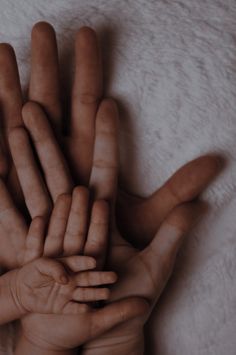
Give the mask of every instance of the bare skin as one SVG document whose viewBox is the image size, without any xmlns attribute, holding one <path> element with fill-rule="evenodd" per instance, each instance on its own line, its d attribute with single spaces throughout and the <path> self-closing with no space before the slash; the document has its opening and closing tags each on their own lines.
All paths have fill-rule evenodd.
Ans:
<svg viewBox="0 0 236 355">
<path fill-rule="evenodd" d="M 69 257 L 62 261 L 45 258 L 37 259 L 29 263 L 18 270 L 13 271 L 14 275 L 14 281 L 11 285 L 16 302 L 21 309 L 28 313 L 53 314 L 75 314 L 87 311 L 87 306 L 81 305 L 81 302 L 94 302 L 100 300 L 106 300 L 109 296 L 109 290 L 105 288 L 92 287 L 113 283 L 117 280 L 114 273 L 89 271 L 95 267 L 94 259 L 88 259 L 84 256 L 78 256 L 76 257 Z M 70 267 L 70 263 L 73 263 L 73 271 Z"/>
<path fill-rule="evenodd" d="M 103 262 L 106 253 L 109 219 L 108 206 L 105 201 L 97 201 L 93 204 L 90 219 L 89 204 L 89 194 L 87 189 L 83 187 L 76 187 L 71 196 L 67 194 L 60 195 L 56 200 L 48 226 L 46 226 L 45 217 L 34 217 L 27 234 L 22 252 L 21 264 L 27 263 L 21 268 L 5 274 L 2 280 L 1 291 L 7 290 L 3 294 L 2 303 L 6 312 L 1 314 L 1 323 L 9 321 L 24 316 L 23 321 L 26 339 L 30 338 L 31 346 L 36 340 L 37 348 L 55 350 L 68 348 L 73 352 L 76 347 L 120 323 L 143 313 L 147 306 L 147 302 L 137 298 L 131 298 L 114 303 L 100 310 L 94 310 L 89 306 L 81 303 L 108 299 L 110 293 L 107 288 L 97 288 L 96 286 L 111 284 L 116 281 L 116 276 L 113 272 L 101 271 L 85 271 L 89 269 L 93 269 Z M 10 211 L 17 211 L 4 183 L 2 183 L 5 195 L 0 197 L 7 197 L 7 211 L 8 233 L 12 225 L 13 231 L 10 235 L 16 234 L 14 214 Z M 30 162 L 22 167 L 18 162 L 16 157 L 16 167 L 21 170 L 23 178 L 31 174 Z M 75 256 L 82 253 L 83 249 L 89 251 L 96 256 L 97 261 L 89 256 Z M 26 353 L 25 345 L 20 342 L 15 353 Z M 62 276 L 67 278 L 65 285 L 58 285 Z M 42 331 L 41 341 L 38 345 L 38 333 L 37 328 Z M 57 258 L 57 260 L 45 258 L 38 259 L 43 255 Z M 100 258 L 97 251 L 97 244 L 100 248 Z M 41 313 L 29 315 L 29 312 Z M 35 184 L 35 191 L 37 187 L 37 178 Z M 56 343 L 63 344 L 62 348 Z M 42 336 L 46 331 L 46 337 Z"/>
<path fill-rule="evenodd" d="M 126 241 L 121 235 L 114 224 L 107 266 L 115 270 L 119 276 L 117 285 L 112 288 L 111 301 L 119 300 L 129 297 L 140 297 L 147 301 L 149 305 L 144 314 L 132 321 L 127 322 L 120 327 L 110 331 L 91 343 L 86 345 L 84 351 L 90 353 L 105 351 L 120 351 L 121 341 L 118 349 L 114 349 L 113 341 L 116 345 L 117 336 L 121 339 L 129 354 L 130 346 L 143 350 L 143 344 L 141 340 L 142 329 L 162 291 L 171 273 L 177 253 L 184 237 L 197 221 L 204 211 L 204 205 L 200 202 L 189 202 L 176 207 L 165 219 L 161 224 L 155 236 L 148 246 L 141 251 L 137 249 Z M 103 151 L 99 143 L 102 139 L 104 149 L 110 153 L 106 157 L 106 165 L 114 168 L 98 170 L 97 164 L 93 164 L 91 176 L 91 185 L 97 196 L 113 200 L 115 192 L 116 170 L 117 162 L 118 135 L 117 127 L 118 113 L 114 104 L 106 101 L 109 106 L 104 109 L 103 116 L 104 129 L 109 129 L 112 133 L 112 140 L 106 135 L 97 134 L 95 145 L 94 161 L 100 161 L 100 155 L 104 156 Z M 23 320 L 24 333 L 26 337 L 38 347 L 47 347 L 53 351 L 62 351 L 66 343 L 69 349 L 79 345 L 80 333 L 75 323 L 80 317 L 68 317 L 67 321 L 57 323 L 59 328 L 54 324 L 48 328 L 52 330 L 48 334 L 46 323 L 54 322 L 53 318 L 42 316 L 32 315 Z M 62 157 L 50 126 L 46 122 L 46 116 L 37 104 L 28 103 L 23 110 L 23 119 L 34 144 L 35 148 L 40 160 L 40 155 L 48 146 L 48 136 L 54 144 L 48 151 L 53 161 L 58 161 Z M 58 240 L 51 243 L 50 255 L 57 257 L 57 253 L 68 253 L 72 255 L 76 253 L 94 256 L 99 259 L 99 267 L 102 267 L 104 261 L 98 257 L 104 253 L 104 242 L 95 239 L 91 246 L 80 243 L 75 243 L 65 250 L 60 247 L 65 248 L 67 238 L 65 233 L 64 243 Z M 39 175 L 39 170 L 24 152 L 19 150 L 22 142 L 14 139 L 15 150 L 11 152 L 21 181 L 28 181 L 33 168 L 35 175 Z M 89 206 L 89 195 L 83 187 L 78 189 L 76 195 L 78 201 L 76 205 Z M 44 170 L 44 175 L 47 176 L 47 164 L 43 160 L 45 155 L 41 155 L 42 159 L 41 164 Z M 86 219 L 86 213 L 81 213 L 80 218 L 80 227 L 87 225 L 82 219 Z M 65 334 L 65 339 L 61 335 L 64 324 L 65 330 L 69 328 L 76 330 Z M 113 181 L 113 188 L 108 190 L 106 184 L 102 184 L 103 181 L 109 181 Z M 26 158 L 25 162 L 20 169 L 20 175 L 18 161 L 22 159 L 23 154 Z M 66 201 L 63 201 L 63 209 L 66 214 Z M 71 235 L 82 234 L 74 231 Z M 27 191 L 23 190 L 28 201 Z M 110 123 L 105 121 L 108 116 Z M 139 341 L 133 344 L 134 339 Z M 28 197 L 33 197 L 32 193 Z M 44 140 L 39 139 L 43 136 Z"/>
<path fill-rule="evenodd" d="M 69 257 L 59 261 L 46 258 L 40 258 L 33 261 L 18 269 L 16 269 L 5 274 L 0 281 L 1 287 L 1 299 L 0 297 L 1 310 L 0 325 L 9 322 L 24 316 L 29 313 L 52 314 L 78 314 L 86 312 L 89 307 L 83 303 L 101 300 L 106 300 L 109 296 L 109 289 L 103 288 L 91 287 L 115 282 L 116 278 L 114 273 L 107 273 L 88 271 L 95 268 L 96 264 L 93 258 L 82 256 Z"/>
<path fill-rule="evenodd" d="M 70 162 L 70 166 L 74 172 L 76 184 L 88 185 L 91 173 L 93 157 L 93 148 L 96 137 L 96 126 L 99 130 L 98 113 L 106 109 L 101 107 L 102 90 L 102 72 L 99 47 L 96 35 L 92 29 L 85 27 L 78 32 L 75 42 L 75 73 L 73 89 L 71 95 L 71 102 L 66 104 L 71 107 L 71 117 L 65 119 L 71 123 L 69 129 L 70 134 L 63 140 L 68 142 L 65 147 L 66 155 Z M 182 168 L 176 173 L 160 188 L 148 198 L 144 199 L 119 192 L 117 214 L 119 227 L 132 238 L 132 243 L 137 243 L 136 237 L 141 244 L 146 243 L 152 239 L 159 225 L 172 209 L 179 204 L 190 201 L 199 195 L 219 172 L 220 159 L 215 156 L 207 155 L 197 159 Z M 31 52 L 31 72 L 28 98 L 41 104 L 59 134 L 62 125 L 64 108 L 61 99 L 58 60 L 55 34 L 53 29 L 48 23 L 39 23 L 34 26 L 32 33 Z M 23 101 L 20 86 L 17 67 L 13 49 L 9 45 L 3 44 L 0 47 L 0 61 L 2 69 L 0 73 L 0 96 L 2 104 L 3 122 L 5 129 L 5 141 L 9 140 L 7 136 L 14 127 L 23 126 L 21 111 Z M 16 191 L 18 196 L 21 196 L 19 187 L 13 167 L 9 160 L 5 160 L 1 165 L 1 173 L 11 184 L 11 191 Z M 113 105 L 111 101 L 106 103 L 107 110 L 113 110 Z M 68 192 L 72 187 L 63 185 L 62 193 Z M 114 183 L 110 179 L 109 186 Z M 165 206 L 161 205 L 164 198 Z M 140 216 L 146 217 L 140 220 Z"/>
<path fill-rule="evenodd" d="M 35 236 L 31 228 L 30 234 L 33 238 L 26 237 L 24 262 L 34 259 L 42 255 L 57 258 L 62 256 L 67 257 L 80 254 L 89 254 L 96 258 L 96 268 L 101 269 L 106 257 L 107 242 L 109 223 L 109 212 L 108 205 L 105 201 L 99 200 L 94 203 L 91 212 L 91 218 L 89 224 L 89 191 L 84 187 L 79 186 L 73 189 L 72 197 L 69 193 L 59 195 L 55 202 L 45 238 Z M 45 115 L 37 104 L 29 103 L 23 107 L 23 119 L 28 131 L 24 127 L 12 129 L 9 142 L 17 173 L 29 212 L 35 222 L 43 219 L 35 216 L 33 201 L 38 200 L 38 206 L 43 206 L 44 201 L 50 202 L 51 197 L 60 184 L 70 181 L 65 161 L 54 137 Z M 24 336 L 37 346 L 44 348 L 48 347 L 52 351 L 62 350 L 66 347 L 73 349 L 106 329 L 144 312 L 147 306 L 146 301 L 136 298 L 129 298 L 96 311 L 89 308 L 84 313 L 68 316 L 34 314 L 23 318 Z M 106 277 L 111 283 L 115 282 L 114 273 L 95 271 L 91 278 L 94 285 Z M 99 295 L 94 289 L 89 292 L 84 283 L 84 291 L 86 291 L 86 297 L 94 299 L 100 297 L 107 299 L 109 294 L 107 289 L 99 289 Z M 44 180 L 39 168 L 32 157 L 32 149 L 29 143 L 29 133 L 32 140 L 43 170 Z M 51 183 L 52 170 L 48 160 L 48 155 L 54 163 L 54 169 L 60 172 L 58 185 Z M 10 215 L 8 221 L 9 225 L 15 225 Z M 27 181 L 31 181 L 31 188 L 23 184 Z M 21 342 L 16 351 L 23 351 Z M 13 209 L 13 200 L 9 206 L 9 211 Z M 86 282 L 86 274 L 82 275 Z M 38 338 L 38 330 L 42 334 Z M 47 151 L 47 156 L 41 153 Z M 95 325 L 98 321 L 99 326 Z"/>
<path fill-rule="evenodd" d="M 104 151 L 112 151 L 117 154 L 116 145 L 113 140 L 116 135 L 117 108 L 111 100 L 105 100 L 100 103 L 101 92 L 101 72 L 96 35 L 91 29 L 84 28 L 79 31 L 76 41 L 76 63 L 75 82 L 72 95 L 71 135 L 66 138 L 67 143 L 65 150 L 76 179 L 80 179 L 86 185 L 90 179 L 90 185 L 95 192 L 97 197 L 113 201 L 116 192 L 117 172 L 118 166 L 113 154 L 104 161 Z M 117 214 L 119 227 L 124 235 L 135 245 L 147 245 L 153 238 L 157 230 L 172 211 L 176 213 L 178 206 L 197 197 L 215 176 L 219 169 L 218 158 L 211 156 L 205 156 L 194 161 L 182 168 L 148 199 L 135 198 L 119 193 Z M 60 132 L 62 114 L 59 91 L 58 66 L 54 32 L 49 25 L 42 23 L 34 27 L 32 38 L 32 69 L 29 93 L 29 98 L 40 103 L 48 114 L 56 130 Z M 0 49 L 0 61 L 4 70 L 0 73 L 0 95 L 4 104 L 3 116 L 7 133 L 18 126 L 22 126 L 21 111 L 22 102 L 14 57 L 9 47 L 3 45 Z M 8 168 L 6 163 L 2 164 L 2 173 L 12 185 L 15 191 L 20 191 L 17 187 L 14 170 Z M 176 220 L 188 220 L 187 226 L 192 225 L 191 212 L 185 216 L 186 212 L 184 208 Z M 127 256 L 133 255 L 135 260 L 137 252 L 125 242 L 124 249 L 131 249 Z M 14 105 L 10 105 L 10 94 L 8 86 L 14 90 Z M 67 193 L 72 187 L 68 185 L 62 185 L 60 193 Z M 139 329 L 133 328 L 135 332 L 134 337 L 142 331 L 143 320 Z M 116 231 L 113 240 L 122 240 Z M 111 340 L 116 338 L 113 333 L 106 333 Z M 111 253 L 110 263 L 115 263 L 113 256 L 118 253 Z M 198 209 L 193 203 L 193 216 Z M 182 222 L 176 222 L 178 231 Z M 124 294 L 128 293 L 126 287 L 122 287 Z M 117 242 L 112 245 L 121 250 Z M 114 298 L 123 296 L 115 292 Z M 179 243 L 173 240 L 171 246 L 175 245 Z M 95 153 L 92 157 L 93 149 L 95 145 Z M 154 298 L 150 295 L 150 304 Z M 37 212 L 37 204 L 35 203 L 34 208 Z M 142 291 L 137 290 L 138 294 L 142 295 Z M 96 60 L 87 60 L 88 57 Z M 54 201 L 56 196 L 51 195 Z M 121 332 L 118 328 L 118 337 Z M 121 268 L 126 267 L 125 262 Z M 120 265 L 115 267 L 120 270 Z M 128 267 L 128 271 L 134 267 Z M 168 279 L 167 275 L 162 279 Z"/>
</svg>

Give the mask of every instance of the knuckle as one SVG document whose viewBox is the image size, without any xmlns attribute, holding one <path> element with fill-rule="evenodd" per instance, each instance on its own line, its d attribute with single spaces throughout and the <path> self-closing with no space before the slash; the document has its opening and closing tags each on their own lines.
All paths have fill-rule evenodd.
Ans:
<svg viewBox="0 0 236 355">
<path fill-rule="evenodd" d="M 79 96 L 79 102 L 83 104 L 90 105 L 97 104 L 99 100 L 98 96 L 96 94 L 90 93 L 86 93 L 87 92 L 83 93 L 80 93 Z"/>
<path fill-rule="evenodd" d="M 93 167 L 97 168 L 98 169 L 117 170 L 118 168 L 118 164 L 114 164 L 114 162 L 111 163 L 110 161 L 106 161 L 105 159 L 95 159 L 93 162 Z"/>
</svg>

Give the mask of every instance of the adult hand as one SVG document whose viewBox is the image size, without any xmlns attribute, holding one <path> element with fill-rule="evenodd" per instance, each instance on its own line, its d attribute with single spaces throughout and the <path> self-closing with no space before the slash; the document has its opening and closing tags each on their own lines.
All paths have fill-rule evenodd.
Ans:
<svg viewBox="0 0 236 355">
<path fill-rule="evenodd" d="M 96 33 L 88 27 L 82 27 L 75 37 L 75 69 L 73 89 L 70 97 L 72 101 L 67 104 L 66 112 L 71 111 L 71 117 L 65 119 L 70 122 L 69 129 L 70 134 L 67 138 L 67 156 L 75 173 L 76 182 L 87 186 L 89 182 L 92 167 L 96 120 L 99 104 L 103 95 L 103 87 L 101 57 L 101 53 Z M 153 238 L 158 226 L 165 215 L 177 205 L 193 199 L 199 195 L 213 179 L 219 170 L 219 160 L 216 156 L 207 155 L 191 162 L 176 174 L 165 184 L 149 197 L 144 199 L 135 197 L 118 190 L 118 203 L 117 214 L 118 224 L 124 234 L 128 236 L 132 242 L 139 245 L 146 244 Z M 31 74 L 29 90 L 29 98 L 41 104 L 51 120 L 57 127 L 61 127 L 62 114 L 63 110 L 60 98 L 60 86 L 57 48 L 54 30 L 49 24 L 39 23 L 34 26 L 32 33 L 31 51 L 32 55 Z M 114 110 L 111 102 L 106 104 L 108 110 Z M 111 178 L 106 184 L 113 185 Z M 104 164 L 103 159 L 95 164 Z M 163 207 L 163 200 L 167 202 Z"/>
<path fill-rule="evenodd" d="M 144 314 L 132 321 L 127 321 L 120 327 L 109 331 L 91 343 L 86 345 L 85 351 L 92 352 L 113 350 L 119 353 L 121 349 L 116 346 L 117 336 L 120 340 L 120 345 L 128 347 L 127 354 L 130 350 L 130 338 L 132 347 L 140 347 L 140 342 L 143 326 L 162 291 L 171 273 L 177 252 L 181 244 L 183 237 L 196 222 L 204 209 L 202 203 L 194 202 L 177 205 L 171 210 L 166 209 L 165 215 L 160 208 L 162 214 L 159 218 L 160 223 L 155 237 L 149 245 L 141 251 L 125 240 L 114 226 L 112 236 L 112 240 L 109 252 L 108 267 L 113 269 L 119 274 L 119 279 L 111 294 L 111 300 L 121 300 L 125 298 L 134 296 L 148 301 L 149 305 Z M 118 168 L 118 141 L 117 137 L 118 131 L 118 112 L 114 102 L 106 100 L 101 103 L 96 122 L 96 135 L 90 183 L 94 193 L 99 198 L 113 200 L 116 190 L 116 179 Z M 36 104 L 28 103 L 23 111 L 24 122 L 29 131 L 37 153 L 40 157 L 40 151 L 45 151 L 48 141 L 47 136 L 53 142 L 54 150 L 58 152 L 59 148 L 46 121 L 46 117 Z M 54 344 L 61 346 L 60 340 L 50 331 L 50 340 L 45 330 L 45 316 L 33 315 L 23 322 L 26 334 L 32 339 L 36 340 L 35 327 L 40 335 L 40 339 L 47 343 L 54 339 Z M 104 244 L 97 238 L 89 246 L 81 244 L 79 248 L 75 245 L 69 248 L 69 254 L 78 253 L 94 256 L 100 260 L 100 256 L 104 254 L 105 249 Z M 66 333 L 67 340 L 63 339 L 68 345 L 75 344 L 80 339 L 79 335 L 72 332 L 71 337 Z M 175 175 L 173 179 L 179 179 L 178 174 L 183 178 L 189 176 L 188 165 Z M 84 202 L 79 204 L 88 206 L 88 196 L 83 194 L 77 199 Z M 30 169 L 25 169 L 22 173 L 23 180 L 28 180 L 27 175 Z M 74 324 L 77 319 L 69 318 L 65 325 Z M 17 167 L 17 155 L 20 149 L 16 149 L 16 154 L 12 153 Z M 46 159 L 42 153 L 41 164 L 45 166 L 43 160 Z M 162 200 L 162 206 L 168 205 L 166 200 Z M 30 166 L 30 162 L 25 162 L 24 166 Z M 50 249 L 50 255 L 55 255 L 54 251 Z M 49 155 L 52 156 L 51 149 L 48 149 Z M 61 251 L 54 245 L 56 252 Z M 146 223 L 145 216 L 143 216 L 143 223 Z M 81 226 L 87 224 L 80 221 Z M 56 335 L 60 329 L 56 327 Z M 59 161 L 56 157 L 52 161 Z M 78 202 L 73 202 L 79 207 Z M 100 267 L 104 264 L 100 262 Z M 75 327 L 77 333 L 78 328 Z"/>
<path fill-rule="evenodd" d="M 80 181 L 87 183 L 91 172 L 91 162 L 94 161 L 95 168 L 91 175 L 92 186 L 99 196 L 99 186 L 103 185 L 103 196 L 107 199 L 113 199 L 116 182 L 117 165 L 113 165 L 113 160 L 103 154 L 101 158 L 91 156 L 93 150 L 88 142 L 94 143 L 95 119 L 101 93 L 101 81 L 99 52 L 96 37 L 93 31 L 84 27 L 77 36 L 76 45 L 77 52 L 75 79 L 72 97 L 71 138 L 67 138 L 68 144 L 67 152 L 74 167 L 75 175 L 80 177 Z M 131 221 L 130 224 L 119 223 L 134 243 L 138 243 L 136 238 L 140 238 L 139 244 L 145 244 L 152 239 L 155 231 L 171 210 L 184 201 L 192 200 L 201 192 L 217 173 L 218 169 L 218 162 L 215 157 L 207 156 L 194 161 L 183 168 L 149 199 L 143 200 L 123 197 L 120 201 L 122 208 L 117 210 L 118 220 L 125 221 L 124 211 L 128 212 L 126 221 Z M 60 105 L 58 70 L 58 65 L 55 36 L 53 30 L 49 25 L 42 23 L 34 27 L 32 37 L 32 69 L 29 93 L 30 99 L 40 103 L 49 115 L 55 126 L 60 127 L 61 110 Z M 0 75 L 0 96 L 3 102 L 3 109 L 6 132 L 17 126 L 23 125 L 18 110 L 22 103 L 15 60 L 11 49 L 4 44 L 0 50 L 0 60 L 3 65 Z M 102 107 L 106 114 L 104 118 L 100 110 L 100 122 L 103 122 L 103 128 L 108 124 L 112 124 L 112 114 L 115 110 L 114 105 L 111 101 L 105 101 Z M 100 137 L 95 144 L 98 150 L 107 152 L 106 142 L 114 142 L 114 134 L 107 134 L 106 128 L 100 131 Z M 10 90 L 4 90 L 10 87 L 14 89 L 15 105 L 10 107 Z M 11 180 L 14 173 L 10 173 L 7 177 Z M 163 206 L 159 201 L 168 201 Z M 78 158 L 81 150 L 83 154 Z M 14 111 L 19 114 L 12 115 Z M 4 171 L 7 169 L 3 163 Z M 71 154 L 71 149 L 76 155 Z M 86 156 L 85 160 L 81 156 Z M 147 217 L 141 219 L 140 216 Z"/>
<path fill-rule="evenodd" d="M 102 74 L 100 50 L 95 32 L 91 28 L 84 27 L 78 32 L 75 42 L 75 68 L 74 83 L 71 98 L 71 103 L 67 104 L 71 112 L 71 117 L 66 117 L 66 123 L 70 122 L 68 129 L 70 133 L 66 138 L 67 143 L 65 149 L 74 172 L 76 183 L 87 184 L 91 173 L 95 135 L 95 124 L 99 105 L 102 94 Z M 122 231 L 126 235 L 136 244 L 147 244 L 153 237 L 158 226 L 165 215 L 177 205 L 191 200 L 200 194 L 215 176 L 219 168 L 218 158 L 212 156 L 205 156 L 193 161 L 183 168 L 176 174 L 161 188 L 150 197 L 145 199 L 135 198 L 119 191 L 117 212 L 118 224 Z M 48 23 L 39 23 L 34 26 L 32 33 L 31 54 L 31 71 L 28 98 L 41 104 L 45 111 L 49 116 L 54 127 L 59 133 L 63 120 L 63 109 L 61 103 L 59 70 L 56 37 L 53 29 Z M 9 132 L 14 128 L 22 125 L 21 109 L 22 105 L 22 98 L 16 61 L 13 49 L 9 45 L 4 44 L 0 45 L 0 97 L 2 105 L 3 122 L 6 143 Z M 11 191 L 14 191 L 14 196 L 21 196 L 15 173 L 9 158 L 0 164 L 1 173 L 11 182 Z M 111 178 L 105 183 L 109 186 L 113 184 Z M 106 106 L 113 105 L 107 102 Z M 7 152 L 7 143 L 4 148 Z M 165 206 L 161 203 L 166 200 Z M 103 164 L 103 160 L 97 164 Z M 65 190 L 68 192 L 68 185 Z"/>
<path fill-rule="evenodd" d="M 128 321 L 120 327 L 113 329 L 93 341 L 86 344 L 84 348 L 84 354 L 110 354 L 111 352 L 115 354 L 143 354 L 144 345 L 143 340 L 143 327 L 168 280 L 171 274 L 175 261 L 177 253 L 185 236 L 198 220 L 205 210 L 203 203 L 199 201 L 180 203 L 178 196 L 172 188 L 172 186 L 181 186 L 181 181 L 185 181 L 187 188 L 193 184 L 193 181 L 189 183 L 187 177 L 191 180 L 195 177 L 189 173 L 189 165 L 186 165 L 169 180 L 164 187 L 161 188 L 159 194 L 162 195 L 162 200 L 156 213 L 158 217 L 156 221 L 157 230 L 153 239 L 144 248 L 138 249 L 131 243 L 127 242 L 127 234 L 124 236 L 120 234 L 114 223 L 107 267 L 115 270 L 118 275 L 118 283 L 112 288 L 111 297 L 112 300 L 117 300 L 132 296 L 141 297 L 145 299 L 149 302 L 149 307 L 144 315 L 138 317 L 134 320 Z M 100 173 L 99 180 L 96 179 L 97 171 L 96 164 L 93 165 L 91 176 L 91 183 L 94 188 L 97 197 L 112 199 L 112 195 L 107 196 L 107 187 L 100 183 L 102 181 L 107 181 L 107 171 L 112 172 L 104 167 L 115 166 L 111 161 L 116 161 L 117 151 L 117 133 L 114 129 L 113 146 L 109 145 L 109 141 L 103 139 L 103 145 L 110 154 L 109 161 L 103 160 L 103 169 Z M 95 141 L 94 161 L 100 161 L 104 158 L 102 152 L 99 148 L 99 145 Z M 140 226 L 147 226 L 150 220 L 148 216 L 144 213 L 137 222 Z M 117 173 L 117 167 L 113 171 L 113 177 L 110 173 L 110 179 L 115 187 L 115 176 Z M 194 164 L 198 169 L 199 160 L 196 160 Z M 113 187 L 113 194 L 116 191 Z M 204 157 L 206 162 L 208 157 Z M 113 120 L 117 119 L 116 115 Z"/>
<path fill-rule="evenodd" d="M 30 346 L 32 353 L 42 348 L 46 351 L 60 352 L 65 349 L 72 349 L 101 334 L 105 331 L 131 318 L 138 316 L 146 310 L 147 304 L 145 300 L 137 298 L 130 298 L 115 302 L 100 310 L 94 310 L 88 307 L 85 312 L 75 315 L 50 315 L 30 314 L 22 319 L 23 335 L 15 353 L 24 353 Z M 87 236 L 87 217 L 89 213 L 89 195 L 87 189 L 83 187 L 76 187 L 73 191 L 72 197 L 68 194 L 62 194 L 57 197 L 48 228 L 48 232 L 43 244 L 43 255 L 50 257 L 56 257 L 83 254 L 89 254 L 96 257 L 98 267 L 103 265 L 106 253 L 109 219 L 108 207 L 105 201 L 96 201 L 92 209 L 91 220 Z M 68 176 L 64 160 L 45 115 L 40 106 L 34 103 L 27 103 L 23 109 L 23 120 L 28 130 L 38 157 L 41 163 L 46 182 L 48 194 L 53 197 L 57 195 Z M 10 146 L 17 173 L 20 181 L 29 212 L 33 216 L 38 213 L 31 201 L 38 200 L 38 209 L 41 205 L 40 198 L 43 202 L 44 183 L 39 169 L 32 158 L 32 149 L 29 144 L 29 137 L 27 132 L 23 127 L 12 129 L 10 136 Z M 112 125 L 107 125 L 103 122 L 106 115 L 103 102 L 97 119 L 98 130 L 104 132 L 104 128 L 109 138 L 114 129 Z M 48 155 L 54 163 L 55 174 L 50 175 L 52 165 L 48 164 Z M 28 189 L 27 181 L 32 181 L 31 189 Z M 102 138 L 98 132 L 96 136 L 100 139 Z M 49 176 L 53 176 L 54 180 L 52 182 Z M 47 155 L 43 154 L 47 150 Z M 97 275 L 101 275 L 98 270 Z"/>
</svg>

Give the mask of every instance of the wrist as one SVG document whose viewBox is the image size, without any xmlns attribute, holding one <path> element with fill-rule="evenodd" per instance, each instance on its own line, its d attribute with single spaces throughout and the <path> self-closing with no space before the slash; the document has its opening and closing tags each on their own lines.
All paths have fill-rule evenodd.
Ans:
<svg viewBox="0 0 236 355">
<path fill-rule="evenodd" d="M 28 355 L 33 355 L 31 354 L 38 355 L 74 355 L 78 354 L 78 353 L 77 349 L 54 350 L 41 347 L 36 344 L 30 340 L 22 333 L 19 338 L 16 347 L 14 354 L 15 355 L 23 355 L 21 354 Z"/>
<path fill-rule="evenodd" d="M 117 335 L 114 334 L 108 337 L 104 336 L 94 340 L 84 345 L 82 355 L 108 355 L 112 354 L 113 355 L 144 355 L 144 336 L 143 331 L 138 332 L 140 333 Z"/>
<path fill-rule="evenodd" d="M 0 320 L 0 324 L 3 324 L 20 318 L 26 314 L 26 313 L 25 309 L 21 306 L 17 299 L 16 291 L 15 288 L 15 284 L 18 271 L 19 270 L 14 270 L 8 272 L 2 276 L 0 278 L 0 301 L 1 309 Z"/>
</svg>

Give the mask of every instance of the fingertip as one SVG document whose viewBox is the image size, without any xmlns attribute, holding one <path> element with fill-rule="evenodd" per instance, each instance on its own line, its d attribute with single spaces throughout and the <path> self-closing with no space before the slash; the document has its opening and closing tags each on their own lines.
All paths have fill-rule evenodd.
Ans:
<svg viewBox="0 0 236 355">
<path fill-rule="evenodd" d="M 94 42 L 93 43 L 97 41 L 97 35 L 95 31 L 95 30 L 90 27 L 86 26 L 82 26 L 79 30 L 76 35 L 76 44 L 79 45 L 83 45 L 87 46 L 90 42 Z"/>
<path fill-rule="evenodd" d="M 97 265 L 97 263 L 96 259 L 92 257 L 88 257 L 87 262 L 88 268 L 91 269 L 95 269 Z"/>
<path fill-rule="evenodd" d="M 111 292 L 108 288 L 103 288 L 105 289 L 101 290 L 102 291 L 101 296 L 101 300 L 108 300 L 110 298 Z"/>
<path fill-rule="evenodd" d="M 113 98 L 107 97 L 102 100 L 100 104 L 99 110 L 101 110 L 109 115 L 114 113 L 118 114 L 118 107 L 116 102 Z"/>
<path fill-rule="evenodd" d="M 184 202 L 192 200 L 201 194 L 206 187 L 215 179 L 222 169 L 224 165 L 224 160 L 222 156 L 215 154 L 208 154 L 199 157 L 187 163 L 174 173 L 167 181 L 164 185 L 162 189 L 166 189 L 170 192 L 172 197 L 178 204 Z M 154 200 L 158 191 L 153 195 Z"/>
<path fill-rule="evenodd" d="M 102 100 L 101 104 L 105 107 L 114 109 L 117 109 L 117 104 L 115 100 L 111 97 L 106 97 Z"/>
<path fill-rule="evenodd" d="M 33 228 L 37 230 L 41 230 L 43 226 L 44 227 L 46 224 L 46 220 L 47 220 L 45 216 L 36 216 L 32 219 L 31 226 L 33 226 Z"/>
<path fill-rule="evenodd" d="M 72 197 L 77 200 L 77 199 L 81 200 L 82 199 L 83 201 L 87 201 L 89 198 L 89 189 L 87 187 L 79 185 L 77 185 L 73 190 Z"/>
<path fill-rule="evenodd" d="M 99 199 L 94 202 L 92 210 L 92 219 L 94 223 L 108 223 L 109 211 L 109 204 L 106 200 L 100 199 Z"/>
<path fill-rule="evenodd" d="M 39 104 L 33 101 L 29 101 L 23 105 L 22 110 L 22 114 L 23 120 L 26 126 L 34 122 L 35 116 L 41 115 L 43 114 L 43 110 Z"/>
<path fill-rule="evenodd" d="M 0 43 L 0 61 L 3 57 L 5 59 L 7 57 L 11 57 L 9 58 L 15 57 L 15 53 L 13 47 L 8 43 Z"/>
<path fill-rule="evenodd" d="M 42 34 L 44 36 L 51 36 L 51 35 L 55 36 L 55 31 L 53 26 L 49 23 L 45 21 L 40 21 L 33 25 L 31 34 L 32 38 L 33 38 L 40 36 L 41 38 Z"/>
<path fill-rule="evenodd" d="M 59 195 L 58 196 L 56 200 L 55 205 L 55 206 L 58 205 L 56 206 L 61 205 L 59 206 L 64 205 L 62 206 L 66 205 L 66 206 L 71 204 L 71 194 L 67 193 L 63 193 Z"/>
<path fill-rule="evenodd" d="M 227 158 L 222 155 L 214 153 L 210 154 L 208 154 L 199 158 L 199 162 L 200 160 L 203 166 L 214 174 L 216 174 L 223 170 L 225 167 L 227 163 Z"/>
<path fill-rule="evenodd" d="M 113 283 L 117 282 L 118 278 L 118 277 L 117 273 L 113 272 L 110 272 L 110 283 Z"/>
</svg>

